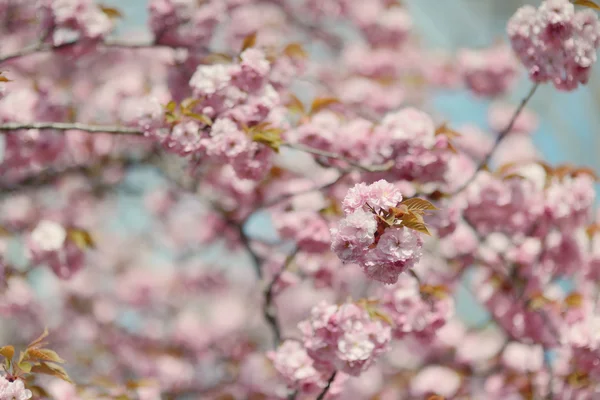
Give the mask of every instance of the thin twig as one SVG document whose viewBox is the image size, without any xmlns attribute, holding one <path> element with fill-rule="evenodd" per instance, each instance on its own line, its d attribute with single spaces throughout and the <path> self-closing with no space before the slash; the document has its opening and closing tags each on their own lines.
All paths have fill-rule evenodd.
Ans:
<svg viewBox="0 0 600 400">
<path fill-rule="evenodd" d="M 136 128 L 120 126 L 111 126 L 93 125 L 82 123 L 50 122 L 38 122 L 24 123 L 15 122 L 11 123 L 0 124 L 0 131 L 7 131 L 7 132 L 25 129 L 44 129 L 59 130 L 63 131 L 68 130 L 79 130 L 94 133 L 128 134 L 135 135 L 143 135 L 143 133 L 140 129 Z"/>
<path fill-rule="evenodd" d="M 68 48 L 79 43 L 79 41 L 73 41 L 58 45 L 54 45 L 41 43 L 34 44 L 23 48 L 13 53 L 0 57 L 0 63 L 39 53 L 42 53 L 56 51 Z M 101 44 L 100 47 L 123 49 L 141 49 L 164 48 L 176 48 L 171 46 L 160 44 L 153 42 L 130 42 L 118 40 L 108 40 Z"/>
<path fill-rule="evenodd" d="M 296 247 L 287 257 L 281 269 L 275 274 L 264 293 L 264 297 L 263 314 L 274 335 L 275 347 L 277 347 L 281 341 L 281 330 L 280 326 L 273 303 L 273 299 L 274 295 L 273 291 L 276 284 L 281 276 L 293 261 L 298 251 Z"/>
<path fill-rule="evenodd" d="M 368 172 L 382 172 L 390 170 L 393 166 L 395 162 L 391 161 L 381 165 L 364 165 L 350 159 L 339 154 L 334 153 L 314 148 L 309 147 L 301 144 L 296 143 L 292 143 L 286 142 L 282 146 L 301 151 L 323 157 L 337 159 L 345 162 L 354 167 L 362 170 Z"/>
<path fill-rule="evenodd" d="M 259 207 L 261 208 L 268 208 L 278 204 L 281 202 L 293 197 L 313 192 L 325 190 L 335 185 L 348 175 L 351 172 L 347 170 L 342 170 L 340 175 L 334 180 L 325 184 L 318 186 L 313 187 L 303 190 L 295 192 L 290 193 L 286 193 L 279 196 L 266 202 Z"/>
<path fill-rule="evenodd" d="M 488 164 L 501 143 L 511 131 L 517 119 L 535 93 L 540 83 L 535 83 L 513 114 L 507 126 L 503 130 L 499 132 L 491 149 L 479 164 L 475 171 L 467 181 L 451 194 L 453 195 L 457 195 L 466 189 L 475 179 L 479 172 L 485 168 Z"/>
<path fill-rule="evenodd" d="M 329 378 L 325 387 L 319 395 L 316 400 L 322 400 L 324 399 L 332 384 L 336 376 L 337 372 L 336 370 Z"/>
</svg>

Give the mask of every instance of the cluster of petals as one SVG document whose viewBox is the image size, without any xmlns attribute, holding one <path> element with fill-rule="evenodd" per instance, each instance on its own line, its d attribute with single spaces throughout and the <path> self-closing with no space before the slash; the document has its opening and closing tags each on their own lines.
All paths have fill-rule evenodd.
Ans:
<svg viewBox="0 0 600 400">
<path fill-rule="evenodd" d="M 85 260 L 85 254 L 79 245 L 68 236 L 67 228 L 59 223 L 48 220 L 42 220 L 38 224 L 27 237 L 27 248 L 31 260 L 36 263 L 48 265 L 59 278 L 64 279 L 69 279 L 82 268 Z"/>
<path fill-rule="evenodd" d="M 308 210 L 302 211 L 283 212 L 274 216 L 274 224 L 279 233 L 282 238 L 294 240 L 299 249 L 307 252 L 318 253 L 322 253 L 329 249 L 331 240 L 329 228 L 325 219 L 317 213 Z"/>
<path fill-rule="evenodd" d="M 379 296 L 383 311 L 393 322 L 393 336 L 399 339 L 409 335 L 430 343 L 437 332 L 454 314 L 454 302 L 449 293 L 445 293 L 441 287 L 436 294 L 422 292 L 418 281 L 412 276 L 402 274 L 395 285 L 385 286 Z"/>
<path fill-rule="evenodd" d="M 386 352 L 391 338 L 391 328 L 380 320 L 373 320 L 365 308 L 353 303 L 345 303 L 339 306 L 323 302 L 312 309 L 310 318 L 300 323 L 299 327 L 303 336 L 303 343 L 308 355 L 314 360 L 314 365 L 317 370 L 326 372 L 341 371 L 352 376 L 357 376 L 370 367 L 380 355 Z"/>
<path fill-rule="evenodd" d="M 521 7 L 507 24 L 507 31 L 514 50 L 521 61 L 525 65 L 532 80 L 539 83 L 552 82 L 557 89 L 568 91 L 576 89 L 579 84 L 586 84 L 590 76 L 591 68 L 597 59 L 596 51 L 600 46 L 600 23 L 596 14 L 593 10 L 575 11 L 574 5 L 568 0 L 544 0 L 538 9 L 529 5 Z"/>
<path fill-rule="evenodd" d="M 343 201 L 343 209 L 345 216 L 336 227 L 331 229 L 332 249 L 344 263 L 358 263 L 369 278 L 390 284 L 395 283 L 402 272 L 416 264 L 421 257 L 423 240 L 418 232 L 401 226 L 386 227 L 384 232 L 376 239 L 379 221 L 376 213 L 387 211 L 392 207 L 397 207 L 402 200 L 402 195 L 396 186 L 384 180 L 380 180 L 369 185 L 362 183 L 356 185 L 349 190 Z"/>
<path fill-rule="evenodd" d="M 40 2 L 40 7 L 42 18 L 42 24 L 48 33 L 53 45 L 57 46 L 77 40 L 82 41 L 90 41 L 101 40 L 111 31 L 113 24 L 109 16 L 103 12 L 99 5 L 92 0 L 44 0 Z"/>
<path fill-rule="evenodd" d="M 452 153 L 449 149 L 448 137 L 444 135 L 436 135 L 436 127 L 432 118 L 426 113 L 414 108 L 406 108 L 387 114 L 373 131 L 371 142 L 374 160 L 382 164 L 391 160 L 395 163 L 390 171 L 397 179 L 413 181 L 424 183 L 445 181 L 449 163 L 452 157 Z"/>
<path fill-rule="evenodd" d="M 480 50 L 462 49 L 458 55 L 458 66 L 467 87 L 476 95 L 492 97 L 505 94 L 513 88 L 517 78 L 518 70 L 518 63 L 509 46 L 503 45 L 498 45 L 491 48 Z"/>
<path fill-rule="evenodd" d="M 286 340 L 280 345 L 276 351 L 271 351 L 268 355 L 278 373 L 283 377 L 288 387 L 298 390 L 303 394 L 318 393 L 325 387 L 328 377 L 322 372 L 315 369 L 313 360 L 308 354 L 302 343 L 291 340 Z"/>
<path fill-rule="evenodd" d="M 6 379 L 5 376 L 0 376 L 0 400 L 27 400 L 32 398 L 32 392 L 25 388 L 23 381 L 19 379 L 12 380 Z"/>
<path fill-rule="evenodd" d="M 272 151 L 267 145 L 253 140 L 252 128 L 260 125 L 266 129 L 281 129 L 287 126 L 285 118 L 286 110 L 278 92 L 270 81 L 269 76 L 273 65 L 266 57 L 265 52 L 256 48 L 248 48 L 240 54 L 239 61 L 226 64 L 199 65 L 189 82 L 193 95 L 188 101 L 188 111 L 179 116 L 175 122 L 167 124 L 163 108 L 157 102 L 149 103 L 140 113 L 138 124 L 144 131 L 146 135 L 160 142 L 166 150 L 185 156 L 189 155 L 206 156 L 215 162 L 224 162 L 232 165 L 239 177 L 247 179 L 261 179 L 271 166 Z"/>
</svg>

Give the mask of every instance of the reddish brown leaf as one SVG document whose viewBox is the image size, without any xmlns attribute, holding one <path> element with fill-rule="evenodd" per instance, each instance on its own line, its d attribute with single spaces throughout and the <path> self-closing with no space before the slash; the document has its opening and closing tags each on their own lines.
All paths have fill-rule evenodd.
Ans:
<svg viewBox="0 0 600 400">
<path fill-rule="evenodd" d="M 304 59 L 308 57 L 308 55 L 301 44 L 299 43 L 291 43 L 286 46 L 283 51 L 284 52 L 282 53 L 291 58 L 299 58 Z"/>
<path fill-rule="evenodd" d="M 122 18 L 123 14 L 119 10 L 115 8 L 102 5 L 98 6 L 102 12 L 111 19 L 115 19 Z"/>
<path fill-rule="evenodd" d="M 412 198 L 404 200 L 400 204 L 406 206 L 408 211 L 417 212 L 423 212 L 429 210 L 439 210 L 432 203 L 426 200 L 418 198 Z"/>
<path fill-rule="evenodd" d="M 340 100 L 336 98 L 332 97 L 318 97 L 312 102 L 310 114 L 314 114 L 322 110 L 323 109 L 335 104 L 339 104 Z"/>
<path fill-rule="evenodd" d="M 63 380 L 70 383 L 73 383 L 64 368 L 58 365 L 50 363 L 43 362 L 38 365 L 34 365 L 31 370 L 32 373 L 39 373 L 53 376 Z"/>
<path fill-rule="evenodd" d="M 574 5 L 578 5 L 590 8 L 597 10 L 600 10 L 600 6 L 593 1 L 589 0 L 573 0 Z"/>
<path fill-rule="evenodd" d="M 302 102 L 295 95 L 291 94 L 289 95 L 290 99 L 287 105 L 288 109 L 292 112 L 297 114 L 304 115 L 306 111 L 304 106 Z"/>
<path fill-rule="evenodd" d="M 49 329 L 45 328 L 43 333 L 37 338 L 28 345 L 28 349 L 34 348 L 38 348 L 44 345 L 43 339 L 44 340 L 49 334 L 48 330 Z"/>
<path fill-rule="evenodd" d="M 245 37 L 243 41 L 241 50 L 242 52 L 247 49 L 255 46 L 257 38 L 257 32 L 253 32 Z"/>
</svg>

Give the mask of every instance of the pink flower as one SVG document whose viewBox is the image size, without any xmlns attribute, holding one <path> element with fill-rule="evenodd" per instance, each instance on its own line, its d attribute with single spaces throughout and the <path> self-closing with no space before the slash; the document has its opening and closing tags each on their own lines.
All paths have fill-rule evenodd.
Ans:
<svg viewBox="0 0 600 400">
<path fill-rule="evenodd" d="M 4 376 L 0 376 L 0 399 L 5 400 L 26 400 L 32 398 L 32 393 L 30 390 L 26 389 L 22 380 L 18 379 L 11 381 L 7 380 Z"/>
<path fill-rule="evenodd" d="M 579 84 L 586 84 L 589 78 L 592 65 L 596 62 L 597 57 L 596 52 L 600 45 L 600 25 L 596 13 L 591 10 L 587 10 L 575 12 L 574 5 L 567 0 L 544 0 L 538 9 L 528 5 L 519 9 L 507 24 L 507 31 L 515 52 L 527 69 L 532 80 L 540 83 L 551 81 L 557 89 L 567 91 L 575 90 Z"/>
<path fill-rule="evenodd" d="M 316 370 L 313 364 L 313 359 L 309 357 L 306 351 L 300 342 L 287 340 L 281 344 L 277 350 L 267 354 L 273 363 L 275 368 L 284 379 L 290 388 L 299 390 L 302 394 L 318 394 L 324 387 L 328 378 L 323 373 Z"/>
<path fill-rule="evenodd" d="M 312 309 L 311 318 L 300 323 L 299 327 L 303 335 L 304 345 L 308 354 L 315 362 L 315 369 L 326 372 L 341 371 L 353 376 L 357 376 L 372 365 L 379 355 L 387 351 L 391 336 L 390 327 L 382 324 L 380 320 L 373 321 L 366 310 L 353 303 L 345 303 L 340 306 L 332 305 L 323 302 Z"/>
<path fill-rule="evenodd" d="M 448 398 L 452 398 L 457 392 L 461 385 L 461 379 L 459 374 L 450 368 L 437 365 L 430 365 L 421 370 L 413 379 L 411 383 L 411 394 L 414 396 L 439 395 Z"/>
<path fill-rule="evenodd" d="M 408 335 L 412 335 L 426 342 L 431 341 L 438 330 L 444 326 L 454 313 L 454 301 L 448 292 L 441 297 L 432 296 L 422 292 L 419 284 L 415 278 L 404 274 L 399 277 L 398 281 L 395 285 L 382 288 L 380 295 L 383 310 L 394 322 L 393 333 L 396 338 L 403 338 Z"/>
<path fill-rule="evenodd" d="M 467 87 L 477 95 L 482 96 L 499 96 L 508 92 L 516 84 L 518 63 L 514 57 L 509 47 L 505 45 L 497 45 L 491 48 L 482 50 L 476 50 L 464 49 L 459 52 L 458 57 L 458 63 Z"/>
</svg>

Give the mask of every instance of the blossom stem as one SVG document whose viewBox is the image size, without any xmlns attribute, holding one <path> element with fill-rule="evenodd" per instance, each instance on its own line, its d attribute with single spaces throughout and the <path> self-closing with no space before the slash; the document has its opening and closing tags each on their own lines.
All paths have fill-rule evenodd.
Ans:
<svg viewBox="0 0 600 400">
<path fill-rule="evenodd" d="M 319 395 L 316 400 L 323 400 L 325 397 L 330 388 L 330 387 L 334 380 L 337 374 L 337 371 L 335 371 L 329 378 L 325 387 Z"/>
<path fill-rule="evenodd" d="M 504 139 L 511 131 L 518 118 L 536 91 L 539 86 L 539 83 L 535 83 L 531 88 L 526 96 L 522 100 L 518 107 L 513 114 L 508 124 L 503 130 L 499 132 L 492 147 L 481 162 L 480 162 L 475 171 L 465 183 L 452 193 L 452 195 L 457 195 L 463 191 L 473 182 L 480 171 L 487 167 L 494 154 Z"/>
</svg>

